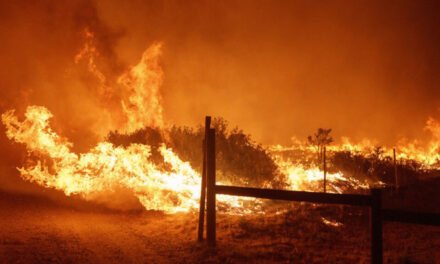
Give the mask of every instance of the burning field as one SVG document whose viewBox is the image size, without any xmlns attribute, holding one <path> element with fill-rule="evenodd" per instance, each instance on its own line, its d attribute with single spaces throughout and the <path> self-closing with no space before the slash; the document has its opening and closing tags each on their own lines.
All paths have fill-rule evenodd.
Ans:
<svg viewBox="0 0 440 264">
<path fill-rule="evenodd" d="M 282 69 L 282 75 L 294 75 L 292 81 L 272 70 L 278 55 L 273 54 L 272 43 L 256 34 L 273 34 L 265 27 L 248 37 L 237 29 L 228 31 L 229 23 L 238 22 L 248 24 L 234 15 L 224 17 L 226 6 L 204 2 L 199 7 L 165 2 L 123 4 L 82 1 L 67 3 L 42 2 L 37 4 L 24 1 L 17 4 L 0 3 L 5 26 L 11 36 L 4 36 L 7 49 L 0 52 L 6 64 L 0 67 L 0 84 L 3 94 L 0 99 L 2 160 L 0 170 L 0 259 L 6 263 L 369 263 L 372 259 L 370 248 L 372 216 L 368 207 L 292 202 L 217 194 L 215 203 L 217 234 L 216 248 L 197 240 L 200 206 L 204 203 L 207 166 L 207 136 L 202 121 L 205 115 L 215 113 L 211 126 L 215 133 L 213 173 L 217 184 L 253 188 L 341 195 L 348 194 L 370 197 L 370 189 L 382 189 L 380 210 L 396 210 L 431 214 L 431 224 L 440 212 L 440 120 L 438 116 L 438 73 L 415 72 L 411 85 L 401 84 L 401 96 L 386 92 L 387 81 L 366 66 L 346 79 L 327 78 L 323 75 L 343 76 L 342 72 L 353 67 L 336 61 L 330 65 L 319 54 L 315 62 L 330 88 L 316 93 L 317 106 L 309 99 L 309 86 L 328 85 L 309 79 L 315 75 L 302 68 L 307 60 L 300 57 L 292 72 Z M 383 221 L 383 260 L 387 263 L 440 263 L 440 228 L 436 226 Z M 257 57 L 268 64 L 246 60 L 246 45 L 252 38 L 268 44 Z M 291 10 L 303 9 L 307 16 L 314 17 L 311 6 L 300 4 L 280 3 L 277 8 L 271 7 L 267 10 L 274 18 L 279 14 L 291 18 L 281 10 L 285 4 Z M 355 93 L 342 98 L 333 82 L 361 87 L 356 91 L 367 99 L 360 100 Z M 412 119 L 397 121 L 394 109 L 404 102 L 408 109 L 421 108 L 405 116 Z M 252 3 L 236 6 L 252 19 L 263 15 Z M 320 41 L 299 34 L 315 48 L 311 51 L 301 45 L 296 47 L 315 58 Z M 412 67 L 425 63 L 432 66 L 423 55 L 413 53 L 406 62 Z M 206 31 L 199 23 L 210 21 L 209 12 L 216 14 L 211 30 L 223 27 L 225 31 Z M 389 75 L 403 83 L 407 80 L 389 64 Z M 327 33 L 327 24 L 318 21 L 320 26 L 307 24 L 306 28 Z M 235 59 L 230 59 L 227 51 L 235 41 L 242 41 L 232 53 Z M 419 93 L 420 104 L 410 105 L 406 99 Z M 250 78 L 251 72 L 240 70 L 253 67 L 264 74 Z M 393 37 L 408 39 L 413 32 L 402 31 Z M 391 110 L 380 105 L 387 99 L 395 99 Z M 209 54 L 215 63 L 204 66 L 202 57 Z M 405 11 L 395 11 L 398 18 L 413 9 L 403 4 Z M 164 28 L 162 33 L 149 25 L 149 19 Z M 296 25 L 302 22 L 295 15 L 293 21 L 276 23 Z M 385 60 L 382 49 L 377 48 L 376 60 Z M 267 95 L 268 82 L 280 86 Z M 140 47 L 131 41 L 138 38 L 149 45 Z M 299 133 L 288 123 L 290 116 L 297 123 Z M 341 31 L 330 28 L 336 39 L 342 38 Z M 210 41 L 225 43 L 223 47 L 212 48 Z M 370 95 L 374 82 L 379 87 L 375 91 L 379 98 Z M 422 92 L 410 86 L 414 84 L 427 86 Z M 279 103 L 280 107 L 267 116 L 266 111 Z M 185 27 L 174 23 L 192 18 Z M 432 44 L 424 38 L 422 43 L 428 51 Z M 330 12 L 335 25 L 342 19 Z M 29 32 L 49 37 L 41 41 Z M 281 97 L 296 97 L 286 105 Z M 35 43 L 33 49 L 23 48 L 31 40 Z M 140 37 L 147 32 L 159 40 Z M 216 33 L 230 36 L 231 40 L 222 40 Z M 233 90 L 220 90 L 221 85 L 231 85 Z M 346 29 L 351 32 L 362 26 L 356 24 Z M 139 15 L 140 9 L 150 15 L 148 19 Z M 295 92 L 284 83 L 297 84 Z M 374 12 L 362 19 L 373 21 Z M 290 68 L 290 60 L 283 60 L 282 65 Z M 351 105 L 350 100 L 362 102 L 359 106 Z M 428 13 L 426 23 L 435 24 Z M 22 57 L 21 67 L 12 66 Z M 342 101 L 348 107 L 340 114 Z M 201 41 L 190 27 L 203 36 Z M 338 47 L 339 54 L 351 57 Z M 392 23 L 386 26 L 391 31 L 396 26 Z M 249 90 L 242 90 L 242 85 L 249 85 Z M 334 66 L 336 72 L 325 72 Z M 294 112 L 300 112 L 304 117 L 299 118 Z"/>
</svg>

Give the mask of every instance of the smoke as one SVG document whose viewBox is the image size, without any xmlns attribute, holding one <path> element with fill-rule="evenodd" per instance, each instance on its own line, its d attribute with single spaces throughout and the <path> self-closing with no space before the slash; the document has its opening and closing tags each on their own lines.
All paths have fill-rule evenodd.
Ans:
<svg viewBox="0 0 440 264">
<path fill-rule="evenodd" d="M 143 2 L 129 1 L 125 3 L 107 1 L 98 3 L 102 18 L 112 29 L 124 29 L 125 35 L 120 41 L 116 52 L 132 62 L 144 47 L 144 43 L 159 39 L 165 43 L 163 62 L 165 75 L 164 91 L 165 115 L 176 124 L 198 124 L 205 114 L 221 115 L 248 131 L 259 141 L 270 143 L 288 143 L 292 134 L 303 139 L 318 127 L 332 127 L 336 136 L 349 136 L 356 139 L 373 138 L 382 144 L 394 144 L 401 137 L 427 137 L 423 129 L 429 116 L 439 117 L 437 109 L 440 105 L 439 68 L 440 21 L 437 15 L 438 4 L 431 2 L 399 1 L 358 1 L 354 2 L 338 1 L 225 1 L 214 3 L 210 1 L 153 1 Z"/>
<path fill-rule="evenodd" d="M 336 137 L 345 135 L 358 140 L 365 137 L 375 139 L 381 144 L 393 144 L 402 138 L 426 138 L 429 133 L 423 129 L 429 116 L 439 119 L 440 77 L 438 73 L 440 66 L 440 19 L 437 13 L 439 3 L 420 1 L 328 1 L 146 1 L 44 1 L 0 1 L 0 93 L 0 112 L 13 108 L 22 114 L 28 105 L 44 105 L 54 114 L 54 129 L 74 143 L 74 151 L 84 151 L 91 147 L 121 120 L 120 91 L 116 89 L 108 96 L 103 96 L 101 86 L 115 87 L 116 79 L 129 66 L 137 64 L 147 46 L 158 41 L 164 42 L 161 63 L 165 75 L 162 89 L 164 118 L 173 124 L 198 125 L 206 114 L 222 116 L 252 134 L 256 140 L 265 143 L 289 143 L 290 137 L 304 138 L 320 127 L 332 128 Z M 86 59 L 75 62 L 75 57 L 88 41 L 83 37 L 86 29 L 94 34 L 93 42 L 98 52 L 95 62 L 102 74 L 108 78 L 102 83 L 89 72 Z M 12 154 L 3 160 L 5 170 L 14 172 L 25 152 L 7 140 L 2 126 L 0 132 L 0 146 L 4 152 Z M 2 182 L 15 181 L 9 173 L 2 173 Z"/>
</svg>

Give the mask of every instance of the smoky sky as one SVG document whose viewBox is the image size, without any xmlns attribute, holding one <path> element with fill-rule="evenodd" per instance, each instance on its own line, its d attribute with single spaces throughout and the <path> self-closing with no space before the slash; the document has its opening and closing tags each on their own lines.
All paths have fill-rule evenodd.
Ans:
<svg viewBox="0 0 440 264">
<path fill-rule="evenodd" d="M 252 134 L 257 141 L 268 143 L 288 143 L 293 134 L 302 139 L 319 127 L 332 127 L 336 136 L 346 135 L 355 138 L 372 137 L 385 144 L 392 144 L 400 137 L 426 137 L 423 127 L 428 116 L 439 117 L 440 95 L 438 71 L 440 60 L 439 48 L 440 40 L 439 5 L 431 1 L 158 1 L 113 3 L 104 1 L 97 4 L 101 20 L 113 30 L 125 32 L 116 47 L 116 53 L 128 62 L 134 61 L 146 44 L 156 40 L 163 41 L 165 46 L 163 60 L 165 83 L 163 90 L 166 117 L 175 124 L 199 124 L 205 114 L 221 116 Z"/>
<path fill-rule="evenodd" d="M 165 77 L 162 89 L 165 118 L 170 124 L 187 125 L 201 124 L 205 115 L 221 116 L 251 134 L 257 142 L 289 144 L 292 135 L 302 139 L 320 127 L 332 128 L 335 137 L 348 136 L 356 139 L 373 138 L 384 144 L 392 144 L 401 137 L 418 138 L 428 136 L 423 128 L 428 116 L 439 117 L 440 98 L 439 79 L 440 59 L 440 5 L 434 1 L 148 1 L 3 1 L 0 5 L 1 51 L 0 81 L 1 91 L 0 110 L 15 108 L 22 111 L 29 104 L 46 105 L 54 114 L 54 128 L 78 145 L 90 146 L 98 139 L 95 129 L 105 127 L 107 111 L 101 110 L 106 107 L 94 93 L 85 71 L 76 70 L 82 65 L 74 65 L 73 58 L 82 45 L 81 30 L 87 26 L 96 33 L 101 57 L 99 65 L 107 75 L 117 76 L 125 68 L 138 62 L 143 51 L 154 42 L 164 42 L 162 61 Z"/>
</svg>

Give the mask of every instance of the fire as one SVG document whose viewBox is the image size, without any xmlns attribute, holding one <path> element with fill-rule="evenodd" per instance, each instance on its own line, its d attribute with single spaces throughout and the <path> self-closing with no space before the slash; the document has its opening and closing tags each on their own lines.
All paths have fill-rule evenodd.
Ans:
<svg viewBox="0 0 440 264">
<path fill-rule="evenodd" d="M 380 155 L 391 157 L 393 156 L 393 149 L 395 149 L 398 162 L 404 162 L 409 160 L 413 160 L 420 164 L 422 169 L 440 169 L 440 123 L 432 117 L 429 117 L 426 123 L 425 130 L 431 133 L 431 139 L 426 142 L 415 140 L 409 141 L 405 139 L 400 140 L 395 147 L 387 147 L 385 146 L 381 147 L 382 154 Z M 342 144 L 329 147 L 329 151 L 348 151 L 361 154 L 365 156 L 372 155 L 379 143 L 366 139 L 356 144 L 350 142 L 348 138 L 344 137 L 341 141 L 343 142 Z"/>
<path fill-rule="evenodd" d="M 191 166 L 188 162 L 184 162 L 169 148 L 164 145 L 159 146 L 159 151 L 163 159 L 163 164 L 157 164 L 151 160 L 151 146 L 140 144 L 132 144 L 127 147 L 117 147 L 108 142 L 100 142 L 87 153 L 77 154 L 71 151 L 73 144 L 60 136 L 51 129 L 49 122 L 52 115 L 49 110 L 41 106 L 29 106 L 26 111 L 24 121 L 19 121 L 13 109 L 2 114 L 2 121 L 6 127 L 8 138 L 18 143 L 25 144 L 29 152 L 33 153 L 37 158 L 34 163 L 18 169 L 24 179 L 48 188 L 52 188 L 63 191 L 67 196 L 74 194 L 79 195 L 85 199 L 90 200 L 103 193 L 113 192 L 121 187 L 132 191 L 142 205 L 148 210 L 159 210 L 171 213 L 187 211 L 198 208 L 200 193 L 201 176 Z M 219 201 L 228 212 L 239 214 L 253 210 L 250 208 L 242 208 L 243 202 L 250 199 L 225 196 L 219 196 Z M 166 169 L 162 168 L 164 164 L 169 165 Z"/>
<path fill-rule="evenodd" d="M 53 131 L 49 124 L 53 114 L 44 106 L 27 106 L 24 120 L 20 121 L 13 110 L 6 111 L 1 117 L 6 129 L 6 134 L 9 139 L 25 145 L 32 158 L 25 167 L 18 168 L 22 178 L 48 188 L 52 188 L 63 191 L 67 196 L 79 195 L 85 199 L 91 200 L 100 195 L 122 188 L 130 190 L 147 210 L 159 210 L 170 212 L 188 211 L 198 206 L 200 194 L 200 174 L 194 170 L 188 162 L 184 162 L 170 149 L 163 144 L 158 149 L 163 159 L 162 164 L 155 164 L 151 159 L 152 146 L 140 144 L 132 144 L 127 147 L 115 146 L 109 142 L 100 142 L 87 153 L 78 154 L 72 151 L 73 144 Z M 156 42 L 143 53 L 141 61 L 117 78 L 117 84 L 122 86 L 121 105 L 127 121 L 121 128 L 124 132 L 129 133 L 146 126 L 164 127 L 163 111 L 159 89 L 163 81 L 163 73 L 159 63 L 162 45 Z M 96 63 L 99 53 L 95 46 L 94 34 L 87 29 L 84 31 L 85 45 L 75 57 L 76 64 L 85 59 L 88 71 L 99 81 L 99 95 L 115 94 L 115 89 L 107 85 L 108 78 L 99 69 Z M 239 208 L 245 199 L 222 196 L 218 201 L 229 203 L 228 209 Z"/>
<path fill-rule="evenodd" d="M 397 164 L 413 161 L 420 165 L 420 170 L 436 170 L 440 169 L 440 122 L 433 118 L 429 118 L 426 124 L 425 130 L 429 131 L 432 135 L 431 139 L 424 143 L 416 140 L 412 141 L 401 140 L 396 147 L 379 147 L 376 141 L 365 139 L 357 143 L 352 143 L 348 137 L 342 137 L 339 144 L 334 144 L 327 146 L 327 152 L 329 156 L 337 152 L 346 152 L 364 157 L 375 157 L 382 160 L 388 160 L 392 161 L 394 148 L 396 151 L 396 160 Z M 322 168 L 322 164 L 317 164 L 314 154 L 317 151 L 312 146 L 295 138 L 292 138 L 293 146 L 287 147 L 279 145 L 270 146 L 268 149 L 272 154 L 280 170 L 286 177 L 288 188 L 296 190 L 323 191 L 323 180 L 324 174 Z M 331 192 L 343 193 L 348 188 L 355 190 L 369 189 L 373 185 L 385 185 L 380 181 L 363 180 L 362 181 L 338 171 L 336 172 L 327 173 L 327 189 Z M 291 158 L 300 155 L 300 157 L 297 161 L 293 162 Z"/>
<path fill-rule="evenodd" d="M 431 117 L 426 122 L 425 130 L 431 133 L 432 137 L 430 141 L 425 145 L 417 141 L 407 142 L 402 140 L 398 149 L 400 150 L 398 154 L 399 159 L 406 160 L 410 159 L 415 160 L 422 164 L 424 169 L 440 169 L 440 122 L 435 119 Z"/>
<path fill-rule="evenodd" d="M 160 66 L 160 58 L 162 51 L 162 43 L 156 43 L 152 45 L 144 51 L 139 62 L 118 77 L 113 87 L 109 85 L 110 81 L 100 69 L 97 64 L 100 54 L 96 46 L 95 34 L 86 28 L 83 32 L 84 43 L 79 52 L 75 55 L 74 60 L 76 64 L 85 61 L 88 71 L 97 81 L 96 89 L 99 96 L 104 99 L 116 97 L 120 100 L 122 111 L 126 121 L 116 127 L 127 133 L 133 132 L 146 126 L 162 127 L 164 124 L 162 103 L 160 88 L 163 82 L 163 72 Z"/>
<path fill-rule="evenodd" d="M 122 85 L 129 94 L 126 100 L 122 101 L 123 110 L 127 117 L 127 121 L 125 125 L 125 131 L 129 133 L 144 127 L 147 125 L 160 127 L 164 125 L 163 116 L 163 110 L 161 101 L 160 90 L 163 80 L 163 73 L 159 63 L 159 59 L 161 52 L 162 44 L 156 43 L 148 48 L 143 54 L 140 62 L 135 66 L 118 78 L 118 83 Z"/>
<path fill-rule="evenodd" d="M 322 170 L 316 166 L 309 168 L 305 168 L 305 166 L 299 163 L 295 164 L 289 160 L 284 160 L 279 157 L 276 157 L 276 162 L 283 175 L 287 176 L 287 185 L 290 190 L 311 191 L 316 191 L 318 192 L 323 191 L 323 176 L 324 174 Z M 367 189 L 371 186 L 366 182 L 362 182 L 353 178 L 345 177 L 342 172 L 338 172 L 334 173 L 327 173 L 326 177 L 327 183 L 327 188 L 329 192 L 343 193 L 344 191 L 343 186 L 348 186 L 354 189 Z"/>
<path fill-rule="evenodd" d="M 86 199 L 91 199 L 103 192 L 112 192 L 119 188 L 131 190 L 145 208 L 149 210 L 162 210 L 168 212 L 186 211 L 197 206 L 200 192 L 200 176 L 188 163 L 183 161 L 170 149 L 164 145 L 160 146 L 159 151 L 163 158 L 163 164 L 156 164 L 151 161 L 151 146 L 138 144 L 132 144 L 126 148 L 115 146 L 107 141 L 100 142 L 87 153 L 77 154 L 72 151 L 73 144 L 53 131 L 49 124 L 52 114 L 48 109 L 42 106 L 29 106 L 26 110 L 24 120 L 20 122 L 13 109 L 2 114 L 2 121 L 6 128 L 7 138 L 26 145 L 28 151 L 33 154 L 33 159 L 24 167 L 18 169 L 24 179 L 46 187 L 63 191 L 68 196 L 74 194 L 79 195 Z M 119 86 L 121 107 L 126 117 L 126 122 L 119 128 L 128 133 L 135 131 L 146 126 L 164 126 L 161 99 L 159 90 L 163 80 L 163 73 L 159 63 L 162 45 L 157 43 L 149 47 L 143 54 L 140 62 L 123 73 L 116 81 Z M 108 80 L 96 63 L 100 55 L 96 47 L 94 34 L 86 28 L 83 32 L 84 40 L 84 45 L 75 57 L 75 63 L 86 61 L 87 70 L 98 80 L 98 96 L 116 95 L 116 87 L 109 87 Z"/>
<path fill-rule="evenodd" d="M 169 149 L 162 145 L 159 150 L 164 159 L 164 163 L 169 164 L 171 168 L 168 172 L 161 169 L 149 159 L 151 155 L 151 149 L 149 145 L 133 144 L 126 148 L 114 146 L 107 142 L 101 142 L 87 153 L 78 155 L 71 151 L 73 144 L 67 141 L 54 132 L 49 126 L 49 121 L 52 115 L 46 108 L 39 106 L 29 106 L 26 112 L 24 121 L 19 121 L 12 110 L 2 114 L 2 120 L 6 127 L 8 138 L 17 142 L 26 144 L 29 151 L 41 157 L 36 163 L 19 169 L 23 178 L 46 187 L 62 190 L 66 195 L 78 194 L 87 199 L 92 199 L 95 195 L 105 191 L 113 191 L 118 187 L 123 187 L 131 190 L 147 210 L 163 210 L 169 212 L 185 211 L 196 206 L 199 194 L 200 176 L 191 167 L 188 163 L 182 161 Z"/>
<path fill-rule="evenodd" d="M 163 143 L 158 150 L 163 159 L 160 165 L 152 160 L 152 146 L 141 144 L 132 144 L 126 147 L 117 146 L 105 141 L 100 142 L 88 152 L 79 154 L 72 151 L 73 144 L 55 132 L 50 126 L 50 121 L 53 116 L 49 110 L 42 106 L 28 106 L 21 122 L 13 110 L 6 111 L 1 117 L 6 129 L 6 136 L 17 143 L 25 144 L 28 151 L 33 157 L 28 164 L 18 169 L 24 179 L 48 188 L 52 188 L 63 191 L 67 196 L 78 195 L 89 200 L 104 193 L 113 192 L 120 188 L 129 189 L 147 210 L 162 210 L 168 212 L 188 211 L 198 207 L 200 192 L 200 174 L 193 169 L 189 163 L 182 160 L 169 148 Z M 129 134 L 146 126 L 167 128 L 164 120 L 160 88 L 163 82 L 163 72 L 159 64 L 162 44 L 156 42 L 143 53 L 140 61 L 117 78 L 116 84 L 121 91 L 119 100 L 126 122 L 117 128 Z M 307 165 L 292 161 L 278 154 L 287 151 L 300 151 L 306 155 L 316 151 L 313 147 L 295 139 L 293 147 L 273 146 L 268 148 L 280 171 L 285 177 L 285 188 L 291 190 L 322 191 L 323 172 L 319 166 L 313 163 Z M 427 121 L 426 129 L 433 134 L 433 138 L 426 148 L 422 148 L 418 142 L 401 144 L 397 147 L 398 159 L 413 159 L 423 164 L 424 168 L 440 168 L 440 123 L 432 118 Z M 94 36 L 92 32 L 84 30 L 85 45 L 75 57 L 75 63 L 85 59 L 88 71 L 98 79 L 98 90 L 100 95 L 116 94 L 116 88 L 109 85 L 108 79 L 98 67 L 96 60 L 100 55 L 94 44 Z M 327 173 L 327 189 L 331 192 L 343 193 L 347 187 L 353 189 L 368 189 L 371 183 L 359 181 L 340 172 Z M 220 206 L 227 204 L 228 211 L 241 214 L 259 211 L 259 203 L 236 197 L 218 196 Z M 347 151 L 371 155 L 374 151 L 375 142 L 366 140 L 354 145 L 346 137 L 340 145 L 332 145 L 328 147 L 328 152 Z M 383 148 L 384 156 L 392 153 L 392 148 Z M 273 185 L 269 182 L 265 186 L 269 188 Z"/>
<path fill-rule="evenodd" d="M 75 55 L 74 61 L 77 65 L 82 60 L 86 61 L 88 71 L 98 80 L 98 84 L 96 88 L 100 96 L 104 97 L 108 96 L 111 92 L 111 88 L 107 84 L 107 79 L 104 74 L 97 65 L 97 59 L 100 55 L 98 50 L 95 44 L 95 37 L 93 33 L 87 27 L 83 32 L 84 44 L 80 51 Z"/>
<path fill-rule="evenodd" d="M 132 144 L 127 147 L 117 147 L 108 142 L 100 142 L 87 153 L 77 154 L 72 151 L 73 144 L 54 132 L 49 125 L 49 121 L 53 116 L 47 108 L 40 106 L 29 106 L 26 111 L 24 120 L 20 122 L 13 109 L 2 114 L 2 121 L 6 128 L 8 138 L 18 143 L 25 144 L 29 152 L 33 153 L 38 159 L 25 167 L 18 169 L 24 179 L 38 184 L 42 186 L 63 191 L 67 196 L 75 194 L 89 200 L 104 192 L 112 192 L 121 187 L 131 190 L 138 199 L 147 210 L 162 210 L 168 212 L 175 212 L 186 211 L 197 208 L 200 194 L 200 174 L 193 169 L 188 162 L 184 162 L 170 149 L 164 145 L 160 146 L 159 151 L 163 158 L 163 163 L 170 166 L 166 169 L 151 160 L 151 146 L 139 144 Z M 288 189 L 318 191 L 321 185 L 316 183 L 322 180 L 322 172 L 318 168 L 306 169 L 300 164 L 293 165 L 288 161 L 277 160 L 280 169 L 287 177 Z M 219 196 L 219 201 L 228 205 L 228 211 L 241 214 L 258 210 L 258 203 L 246 203 L 249 199 L 224 196 Z M 347 179 L 340 173 L 328 174 L 328 178 L 332 191 L 343 192 L 333 182 L 348 182 L 354 186 L 364 188 L 368 187 L 352 179 Z M 243 209 L 245 203 L 252 206 Z"/>
</svg>

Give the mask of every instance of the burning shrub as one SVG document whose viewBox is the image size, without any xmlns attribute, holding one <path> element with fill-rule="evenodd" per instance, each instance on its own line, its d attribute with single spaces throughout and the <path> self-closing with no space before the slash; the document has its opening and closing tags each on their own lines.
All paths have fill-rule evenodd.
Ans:
<svg viewBox="0 0 440 264">
<path fill-rule="evenodd" d="M 222 118 L 214 118 L 211 126 L 216 129 L 216 150 L 218 177 L 219 181 L 238 185 L 261 186 L 268 183 L 272 186 L 280 186 L 282 177 L 279 176 L 278 167 L 270 155 L 261 145 L 254 142 L 250 136 L 237 127 L 232 129 L 228 129 L 228 122 Z M 117 145 L 127 146 L 133 143 L 147 144 L 152 147 L 152 158 L 155 163 L 160 162 L 161 159 L 160 154 L 157 150 L 161 143 L 165 143 L 169 146 L 178 154 L 181 159 L 188 161 L 194 169 L 201 171 L 202 167 L 202 140 L 204 136 L 204 128 L 201 126 L 195 128 L 183 126 L 173 126 L 168 129 L 163 129 L 150 127 L 146 127 L 130 134 L 123 134 L 116 131 L 110 132 L 107 137 L 107 141 Z"/>
<path fill-rule="evenodd" d="M 150 159 L 154 162 L 159 165 L 163 159 L 158 150 L 160 146 L 164 141 L 161 131 L 157 128 L 150 127 L 146 127 L 136 131 L 132 133 L 126 134 L 119 133 L 118 131 L 114 131 L 110 132 L 107 136 L 106 141 L 110 142 L 117 146 L 121 146 L 126 147 L 134 143 L 149 145 L 151 148 L 151 155 Z"/>
</svg>

